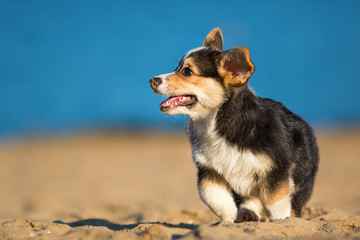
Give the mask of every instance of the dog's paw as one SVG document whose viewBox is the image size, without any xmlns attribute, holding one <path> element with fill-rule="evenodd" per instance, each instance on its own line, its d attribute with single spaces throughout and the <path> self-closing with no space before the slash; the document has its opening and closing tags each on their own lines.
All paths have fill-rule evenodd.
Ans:
<svg viewBox="0 0 360 240">
<path fill-rule="evenodd" d="M 240 209 L 237 217 L 235 221 L 235 223 L 248 222 L 256 222 L 260 220 L 258 215 L 252 211 L 248 209 L 243 208 L 241 209 Z"/>
</svg>

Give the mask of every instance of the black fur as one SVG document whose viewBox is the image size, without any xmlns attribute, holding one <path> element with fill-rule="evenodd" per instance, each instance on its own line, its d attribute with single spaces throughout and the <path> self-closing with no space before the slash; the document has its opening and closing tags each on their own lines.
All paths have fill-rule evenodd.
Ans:
<svg viewBox="0 0 360 240">
<path fill-rule="evenodd" d="M 203 49 L 195 52 L 189 55 L 189 57 L 192 57 L 196 63 L 196 66 L 200 72 L 200 76 L 205 77 L 210 77 L 215 79 L 220 80 L 220 77 L 217 71 L 216 65 L 214 61 L 219 54 L 220 52 L 217 51 L 210 48 L 205 48 Z"/>
<path fill-rule="evenodd" d="M 197 64 L 196 66 L 200 73 L 199 74 L 200 77 L 208 77 L 212 78 L 216 80 L 223 86 L 223 82 L 217 71 L 215 60 L 218 56 L 221 53 L 218 51 L 207 47 L 193 53 L 192 53 L 188 56 L 184 56 L 179 62 L 178 66 L 175 70 L 175 72 L 180 70 L 182 67 L 185 57 L 187 58 L 192 57 Z"/>
<path fill-rule="evenodd" d="M 242 149 L 249 149 L 254 153 L 261 152 L 265 152 L 273 159 L 275 167 L 269 174 L 268 179 L 269 188 L 271 188 L 281 181 L 288 178 L 289 169 L 293 166 L 292 173 L 295 186 L 297 190 L 292 199 L 292 208 L 297 216 L 301 216 L 301 209 L 310 197 L 312 191 L 319 160 L 315 136 L 312 129 L 302 118 L 285 108 L 281 103 L 268 99 L 259 97 L 250 90 L 247 85 L 244 85 L 219 109 L 216 119 L 216 126 L 218 134 L 223 137 L 230 143 Z"/>
</svg>

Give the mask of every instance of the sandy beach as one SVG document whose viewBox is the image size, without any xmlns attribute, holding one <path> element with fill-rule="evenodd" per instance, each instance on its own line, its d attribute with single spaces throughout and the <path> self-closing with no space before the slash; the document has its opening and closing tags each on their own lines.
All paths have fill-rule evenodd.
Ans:
<svg viewBox="0 0 360 240">
<path fill-rule="evenodd" d="M 242 239 L 360 239 L 360 127 L 342 130 L 324 131 L 317 132 L 318 142 L 320 150 L 320 166 L 313 195 L 303 214 L 303 218 L 293 218 L 263 223 L 243 223 L 228 225 L 213 225 L 219 221 L 201 201 L 198 195 L 196 185 L 196 168 L 192 162 L 190 147 L 187 136 L 183 133 L 127 132 L 118 131 L 103 133 L 86 133 L 74 135 L 36 137 L 9 142 L 0 142 L 0 239 Z"/>
</svg>

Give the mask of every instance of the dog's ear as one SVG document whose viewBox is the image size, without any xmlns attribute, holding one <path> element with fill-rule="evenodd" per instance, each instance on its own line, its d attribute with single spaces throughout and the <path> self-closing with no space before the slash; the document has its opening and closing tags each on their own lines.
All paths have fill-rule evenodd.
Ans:
<svg viewBox="0 0 360 240">
<path fill-rule="evenodd" d="M 204 41 L 203 46 L 205 47 L 209 47 L 219 51 L 222 51 L 223 47 L 223 38 L 222 33 L 220 28 L 215 28 L 208 34 Z"/>
<path fill-rule="evenodd" d="M 224 52 L 220 53 L 216 61 L 218 73 L 224 80 L 226 86 L 230 85 L 233 86 L 240 86 L 246 83 L 249 78 L 253 73 L 255 69 L 254 65 L 250 59 L 250 53 L 248 49 L 244 47 L 235 47 Z"/>
</svg>

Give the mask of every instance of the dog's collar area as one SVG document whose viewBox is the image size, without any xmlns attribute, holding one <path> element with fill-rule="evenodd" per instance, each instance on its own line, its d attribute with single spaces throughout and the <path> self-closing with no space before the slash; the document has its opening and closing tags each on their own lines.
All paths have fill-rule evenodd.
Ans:
<svg viewBox="0 0 360 240">
<path fill-rule="evenodd" d="M 180 106 L 185 106 L 193 104 L 196 102 L 196 97 L 192 95 L 184 95 L 182 96 L 171 96 L 166 100 L 164 101 L 159 105 L 163 108 L 174 108 Z"/>
</svg>

